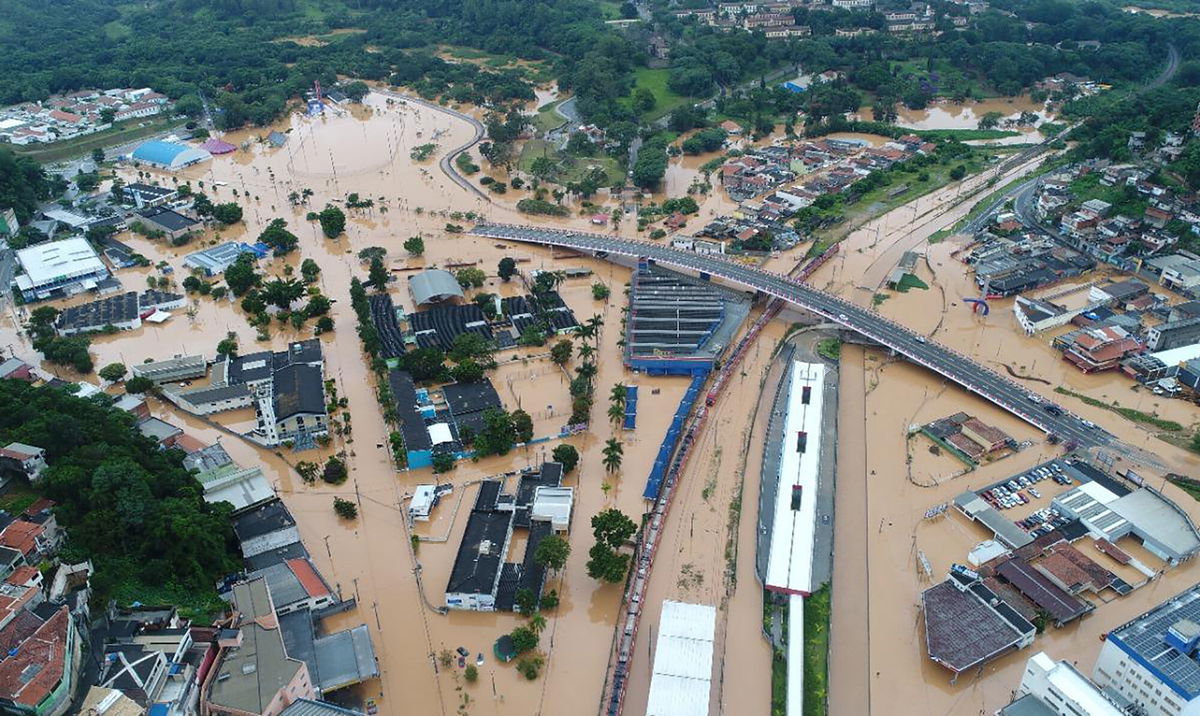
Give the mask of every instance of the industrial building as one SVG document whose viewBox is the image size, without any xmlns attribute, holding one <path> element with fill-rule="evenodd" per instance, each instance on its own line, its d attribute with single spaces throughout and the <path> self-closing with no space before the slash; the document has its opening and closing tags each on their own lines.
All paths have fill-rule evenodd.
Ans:
<svg viewBox="0 0 1200 716">
<path fill-rule="evenodd" d="M 979 575 L 964 569 L 956 568 L 951 570 L 946 580 L 923 591 L 921 598 L 927 653 L 931 659 L 957 674 L 982 665 L 1011 651 L 1022 649 L 1033 642 L 1037 628 L 980 581 Z"/>
<path fill-rule="evenodd" d="M 235 262 L 242 253 L 250 253 L 260 256 L 258 252 L 247 244 L 230 241 L 217 246 L 188 254 L 183 260 L 184 268 L 201 270 L 205 275 L 212 277 L 222 273 Z"/>
<path fill-rule="evenodd" d="M 496 480 L 485 480 L 481 484 L 463 536 L 445 592 L 446 606 L 450 609 L 480 611 L 513 611 L 517 592 L 526 589 L 540 599 L 545 580 L 545 569 L 534 561 L 533 557 L 541 540 L 558 531 L 565 531 L 569 524 L 573 500 L 573 488 L 561 488 L 563 469 L 560 463 L 546 462 L 537 470 L 526 470 L 520 474 L 515 494 L 503 494 L 503 482 Z M 505 563 L 514 529 L 528 530 L 522 562 Z"/>
<path fill-rule="evenodd" d="M 207 373 L 208 364 L 205 358 L 199 355 L 192 356 L 176 356 L 169 359 L 132 365 L 131 371 L 134 376 L 148 378 L 158 384 L 188 380 L 204 377 Z"/>
<path fill-rule="evenodd" d="M 102 281 L 109 278 L 111 272 L 84 238 L 71 238 L 34 245 L 16 252 L 17 261 L 23 272 L 14 277 L 13 283 L 20 291 L 25 300 L 42 300 L 58 296 L 68 296 L 88 290 L 98 290 Z"/>
<path fill-rule="evenodd" d="M 210 153 L 204 149 L 191 147 L 183 143 L 158 140 L 152 140 L 143 143 L 136 148 L 131 155 L 131 159 L 136 162 L 171 171 L 175 171 L 212 158 Z"/>
<path fill-rule="evenodd" d="M 1075 669 L 1071 663 L 1064 660 L 1056 661 L 1044 652 L 1038 652 L 1028 660 L 1019 686 L 1011 703 L 999 710 L 998 716 L 1100 716 L 1128 716 L 1128 702 L 1119 696 L 1102 690 Z"/>
<path fill-rule="evenodd" d="M 716 607 L 712 606 L 664 600 L 662 607 L 654 653 L 654 660 L 646 711 L 647 716 L 690 716 L 709 713 L 709 708 L 716 622 Z"/>
<path fill-rule="evenodd" d="M 722 355 L 749 311 L 750 299 L 745 293 L 660 267 L 650 261 L 642 260 L 631 277 L 629 314 L 626 329 L 625 362 L 631 369 L 656 374 L 684 375 L 709 372 L 713 362 Z"/>
<path fill-rule="evenodd" d="M 1200 533 L 1184 511 L 1156 490 L 1145 486 L 1133 491 L 1122 491 L 1121 486 L 1091 480 L 1054 498 L 1053 505 L 1066 517 L 1079 519 L 1093 535 L 1113 543 L 1126 536 L 1135 537 L 1149 551 L 1172 565 L 1191 559 L 1200 549 Z"/>
<path fill-rule="evenodd" d="M 409 288 L 414 304 L 418 306 L 445 301 L 455 298 L 462 299 L 464 294 L 454 275 L 448 271 L 440 269 L 429 269 L 409 277 Z"/>
<path fill-rule="evenodd" d="M 1118 694 L 1136 703 L 1144 716 L 1175 716 L 1187 709 L 1189 714 L 1200 705 L 1200 661 L 1197 656 L 1200 645 L 1200 585 L 1196 585 L 1110 632 L 1106 636 L 1093 672 L 1093 679 L 1101 688 Z"/>
<path fill-rule="evenodd" d="M 184 236 L 201 226 L 201 222 L 166 207 L 159 206 L 138 211 L 134 220 L 141 223 L 150 229 L 160 231 L 169 239 L 174 240 Z"/>
<path fill-rule="evenodd" d="M 160 319 L 169 317 L 165 310 L 182 307 L 186 301 L 182 295 L 164 293 L 156 291 L 148 291 L 139 296 L 136 292 L 128 292 L 87 303 L 68 307 L 62 310 L 54 322 L 59 334 L 64 336 L 112 329 L 133 330 L 141 327 L 144 319 L 155 323 Z"/>
</svg>

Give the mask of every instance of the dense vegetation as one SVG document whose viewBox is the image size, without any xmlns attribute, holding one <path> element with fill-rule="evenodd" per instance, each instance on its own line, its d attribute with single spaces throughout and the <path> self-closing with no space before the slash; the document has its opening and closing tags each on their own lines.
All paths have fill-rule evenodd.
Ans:
<svg viewBox="0 0 1200 716">
<path fill-rule="evenodd" d="M 199 483 L 182 467 L 182 452 L 162 449 L 135 429 L 133 416 L 110 407 L 103 396 L 83 400 L 60 388 L 35 388 L 18 381 L 0 381 L 0 440 L 22 442 L 46 448 L 49 467 L 35 489 L 57 503 L 56 516 L 69 533 L 63 560 L 93 559 L 97 571 L 91 582 L 102 602 L 110 596 L 122 601 L 169 602 L 195 606 L 207 604 L 217 578 L 238 568 L 227 504 L 206 504 Z"/>
</svg>

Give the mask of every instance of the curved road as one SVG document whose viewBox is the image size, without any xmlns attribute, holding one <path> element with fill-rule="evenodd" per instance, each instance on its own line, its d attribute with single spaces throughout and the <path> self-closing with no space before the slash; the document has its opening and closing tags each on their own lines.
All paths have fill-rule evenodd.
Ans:
<svg viewBox="0 0 1200 716">
<path fill-rule="evenodd" d="M 725 259 L 651 243 L 604 235 L 501 224 L 479 223 L 471 233 L 489 238 L 557 246 L 595 253 L 642 257 L 724 279 L 792 303 L 856 332 L 959 384 L 1040 429 L 1085 448 L 1113 444 L 1115 437 L 1031 393 L 1027 389 L 966 356 L 936 343 L 874 312 L 785 276 L 731 262 Z M 1047 412 L 1048 405 L 1056 412 Z"/>
<path fill-rule="evenodd" d="M 444 174 L 457 184 L 490 203 L 492 199 L 482 190 L 471 182 L 457 170 L 453 160 L 460 154 L 474 146 L 482 140 L 486 132 L 484 125 L 474 117 L 420 98 L 405 94 L 381 90 L 377 90 L 382 94 L 423 106 L 436 111 L 441 112 L 466 122 L 472 126 L 474 134 L 471 140 L 443 155 L 439 161 L 439 167 Z"/>
</svg>

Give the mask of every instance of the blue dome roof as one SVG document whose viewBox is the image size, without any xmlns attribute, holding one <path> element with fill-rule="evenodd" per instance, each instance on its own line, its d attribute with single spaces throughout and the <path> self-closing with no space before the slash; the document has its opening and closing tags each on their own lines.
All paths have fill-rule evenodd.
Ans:
<svg viewBox="0 0 1200 716">
<path fill-rule="evenodd" d="M 137 147 L 132 154 L 132 159 L 167 167 L 176 167 L 196 162 L 211 157 L 207 152 L 181 143 L 153 140 L 144 143 Z"/>
</svg>

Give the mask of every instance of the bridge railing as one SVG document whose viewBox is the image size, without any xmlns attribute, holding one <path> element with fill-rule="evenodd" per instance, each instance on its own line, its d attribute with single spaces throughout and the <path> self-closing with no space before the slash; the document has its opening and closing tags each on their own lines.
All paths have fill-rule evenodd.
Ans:
<svg viewBox="0 0 1200 716">
<path fill-rule="evenodd" d="M 919 334 L 880 315 L 813 286 L 787 276 L 736 262 L 723 255 L 701 255 L 648 241 L 594 233 L 504 224 L 484 224 L 477 225 L 475 233 L 496 238 L 554 244 L 637 257 L 644 256 L 749 286 L 780 299 L 795 303 L 829 320 L 844 325 L 979 394 L 1047 433 L 1055 432 L 1054 420 L 1007 399 L 984 384 L 989 382 L 1023 394 L 1026 389 L 958 351 L 934 342 L 924 343 L 928 348 L 953 357 L 963 364 L 961 368 L 925 357 L 899 342 L 894 336 L 907 336 L 914 341 Z M 1057 418 L 1079 422 L 1078 416 L 1062 409 Z M 820 297 L 826 305 L 821 307 L 805 297 L 805 293 Z M 1097 428 L 1094 437 L 1100 439 L 1110 437 Z"/>
</svg>

